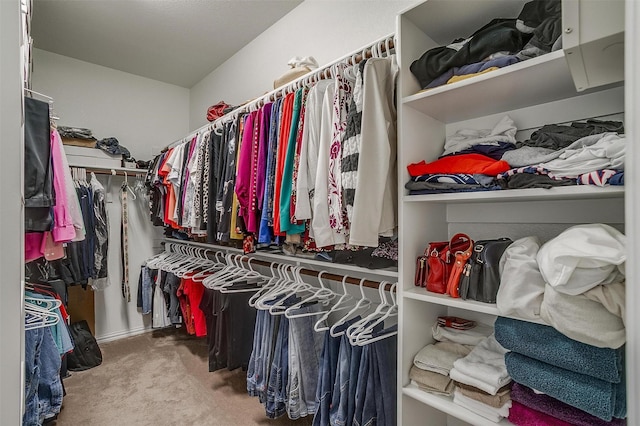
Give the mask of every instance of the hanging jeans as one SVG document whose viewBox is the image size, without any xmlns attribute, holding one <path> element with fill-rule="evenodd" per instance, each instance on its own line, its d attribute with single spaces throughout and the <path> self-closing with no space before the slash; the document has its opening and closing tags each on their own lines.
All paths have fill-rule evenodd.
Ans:
<svg viewBox="0 0 640 426">
<path fill-rule="evenodd" d="M 34 426 L 40 424 L 38 408 L 38 389 L 40 374 L 40 365 L 39 360 L 42 347 L 42 343 L 44 332 L 44 328 L 37 328 L 30 330 L 26 330 L 25 335 L 25 411 L 23 415 L 23 426 Z"/>
<path fill-rule="evenodd" d="M 313 327 L 318 317 L 314 316 L 301 317 L 289 319 L 289 366 L 287 411 L 289 418 L 294 419 L 315 414 L 316 410 L 315 393 L 316 393 L 324 333 L 315 332 Z M 303 308 L 297 313 L 317 312 L 319 308 L 318 304 Z"/>
<path fill-rule="evenodd" d="M 267 418 L 276 418 L 282 416 L 286 411 L 286 407 L 285 403 L 286 397 L 286 382 L 285 377 L 288 377 L 288 346 L 289 322 L 286 317 L 280 316 L 279 324 L 271 369 L 269 376 L 265 405 Z"/>
<path fill-rule="evenodd" d="M 333 396 L 334 384 L 336 380 L 338 365 L 338 360 L 341 337 L 332 337 L 328 331 L 325 337 L 316 395 L 317 408 L 313 422 L 313 426 L 324 426 L 330 424 L 330 412 Z M 343 331 L 354 321 L 350 321 L 337 328 L 337 331 Z"/>
</svg>

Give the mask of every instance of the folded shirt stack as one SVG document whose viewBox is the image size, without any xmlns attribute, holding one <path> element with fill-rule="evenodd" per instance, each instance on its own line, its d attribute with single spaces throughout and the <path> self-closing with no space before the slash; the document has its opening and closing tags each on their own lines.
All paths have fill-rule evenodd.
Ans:
<svg viewBox="0 0 640 426">
<path fill-rule="evenodd" d="M 411 195 L 454 192 L 465 192 L 507 189 L 545 188 L 581 184 L 603 186 L 624 184 L 624 164 L 626 149 L 626 142 L 623 123 L 615 121 L 603 121 L 592 119 L 567 125 L 552 124 L 544 126 L 534 132 L 528 140 L 516 141 L 517 126 L 509 116 L 504 116 L 492 129 L 462 129 L 446 137 L 444 149 L 439 159 L 428 163 L 424 161 L 408 165 L 407 169 L 411 177 L 405 186 Z"/>
<path fill-rule="evenodd" d="M 623 424 L 620 419 L 626 418 L 626 395 L 624 379 L 624 349 L 600 348 L 571 339 L 551 327 L 513 319 L 499 317 L 495 323 L 495 338 L 509 351 L 505 356 L 507 371 L 514 381 L 511 398 L 520 405 L 510 417 L 511 423 L 524 425 L 544 423 L 525 423 L 525 418 L 536 418 L 540 412 L 575 425 L 594 425 Z"/>
<path fill-rule="evenodd" d="M 454 402 L 483 417 L 498 423 L 503 417 L 507 417 L 511 401 L 504 396 L 505 388 L 511 381 L 504 360 L 505 349 L 498 343 L 493 334 L 483 340 L 465 357 L 455 361 L 453 368 L 450 372 L 450 377 L 455 381 L 473 388 L 475 392 L 469 392 L 469 388 L 456 390 L 454 394 Z M 491 396 L 501 395 L 496 398 L 490 399 L 492 405 L 472 396 L 480 396 L 476 390 L 482 391 Z M 504 403 L 496 408 L 495 404 L 500 402 Z"/>
<path fill-rule="evenodd" d="M 429 344 L 419 351 L 414 358 L 414 364 L 411 369 L 409 375 L 411 380 L 422 390 L 432 393 L 450 396 L 454 389 L 453 381 L 449 378 L 449 371 L 453 368 L 453 364 L 456 360 L 465 356 L 470 353 L 472 347 L 458 343 L 448 342 L 437 342 L 434 344 Z"/>
</svg>

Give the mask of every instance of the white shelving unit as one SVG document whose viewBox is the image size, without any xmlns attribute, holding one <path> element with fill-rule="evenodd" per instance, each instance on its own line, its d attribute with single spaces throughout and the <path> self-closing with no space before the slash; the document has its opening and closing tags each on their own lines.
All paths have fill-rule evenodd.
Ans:
<svg viewBox="0 0 640 426">
<path fill-rule="evenodd" d="M 414 286 L 415 261 L 430 241 L 444 241 L 457 232 L 468 233 L 474 240 L 503 237 L 518 238 L 535 234 L 544 242 L 573 225 L 583 223 L 606 223 L 625 231 L 625 193 L 630 186 L 603 188 L 585 186 L 409 196 L 403 185 L 410 178 L 405 166 L 423 160 L 430 162 L 442 155 L 445 137 L 463 128 L 490 129 L 506 114 L 513 119 L 519 130 L 517 138 L 522 141 L 534 130 L 546 124 L 564 123 L 591 118 L 624 121 L 626 86 L 622 80 L 624 61 L 619 45 L 624 39 L 624 2 L 620 0 L 605 2 L 589 0 L 563 0 L 563 39 L 565 49 L 453 84 L 423 91 L 410 71 L 410 64 L 431 48 L 448 44 L 456 38 L 466 37 L 494 18 L 517 17 L 526 0 L 428 0 L 399 14 L 397 28 L 400 75 L 398 118 L 399 140 L 398 145 L 400 241 L 399 284 L 400 304 L 398 370 L 398 425 L 495 425 L 453 402 L 451 398 L 429 394 L 410 384 L 408 373 L 416 353 L 425 345 L 432 342 L 431 327 L 439 315 L 457 315 L 492 325 L 499 312 L 496 305 L 458 299 L 430 292 Z M 615 49 L 602 48 L 604 40 Z M 628 401 L 636 400 L 629 391 Z M 500 425 L 510 424 L 506 419 Z"/>
</svg>

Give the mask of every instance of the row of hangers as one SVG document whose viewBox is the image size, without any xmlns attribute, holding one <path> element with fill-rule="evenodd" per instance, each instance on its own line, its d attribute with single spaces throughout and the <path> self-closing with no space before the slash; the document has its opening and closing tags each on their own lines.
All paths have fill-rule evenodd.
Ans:
<svg viewBox="0 0 640 426">
<path fill-rule="evenodd" d="M 201 282 L 205 287 L 225 293 L 255 292 L 249 300 L 249 305 L 259 310 L 268 310 L 271 315 L 284 315 L 289 318 L 318 316 L 313 329 L 318 332 L 327 331 L 334 337 L 346 334 L 352 344 L 362 346 L 397 334 L 397 329 L 382 333 L 378 331 L 389 322 L 397 322 L 398 311 L 395 293 L 397 283 L 382 281 L 378 287 L 378 302 L 368 298 L 364 289 L 365 278 L 359 281 L 359 297 L 354 297 L 347 289 L 348 275 L 342 277 L 341 292 L 332 290 L 322 278 L 326 271 L 317 272 L 318 287 L 307 282 L 302 279 L 303 267 L 273 262 L 269 264 L 270 278 L 254 269 L 252 263 L 254 259 L 238 254 L 225 254 L 214 250 L 168 242 L 165 246 L 165 251 L 147 260 L 147 267 L 170 272 L 181 278 L 187 277 L 197 282 Z M 350 321 L 354 322 L 347 327 L 343 325 Z M 327 325 L 330 319 L 335 322 L 331 325 Z M 312 305 L 314 309 L 303 309 Z M 354 321 L 359 315 L 360 319 Z"/>
<path fill-rule="evenodd" d="M 36 293 L 43 290 L 38 289 L 38 284 L 26 283 L 25 288 L 26 292 L 24 298 L 25 320 L 25 330 L 30 330 L 52 326 L 58 324 L 60 318 L 57 312 L 61 305 L 61 301 L 52 297 L 50 298 L 37 297 Z"/>
</svg>

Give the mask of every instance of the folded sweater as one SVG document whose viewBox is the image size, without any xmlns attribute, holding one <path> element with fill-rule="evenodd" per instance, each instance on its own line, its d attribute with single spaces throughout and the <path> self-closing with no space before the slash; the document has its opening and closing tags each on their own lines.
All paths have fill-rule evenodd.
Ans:
<svg viewBox="0 0 640 426">
<path fill-rule="evenodd" d="M 493 335 L 491 335 L 478 344 L 467 356 L 454 362 L 454 367 L 450 372 L 450 376 L 453 380 L 476 387 L 492 395 L 496 394 L 498 390 L 510 382 L 511 379 L 508 374 L 504 360 L 504 355 L 507 351 L 498 343 Z"/>
<path fill-rule="evenodd" d="M 464 345 L 448 342 L 438 342 L 426 346 L 418 352 L 414 358 L 414 365 L 421 369 L 437 373 L 448 376 L 454 362 L 458 359 L 468 355 L 472 348 Z"/>
</svg>

